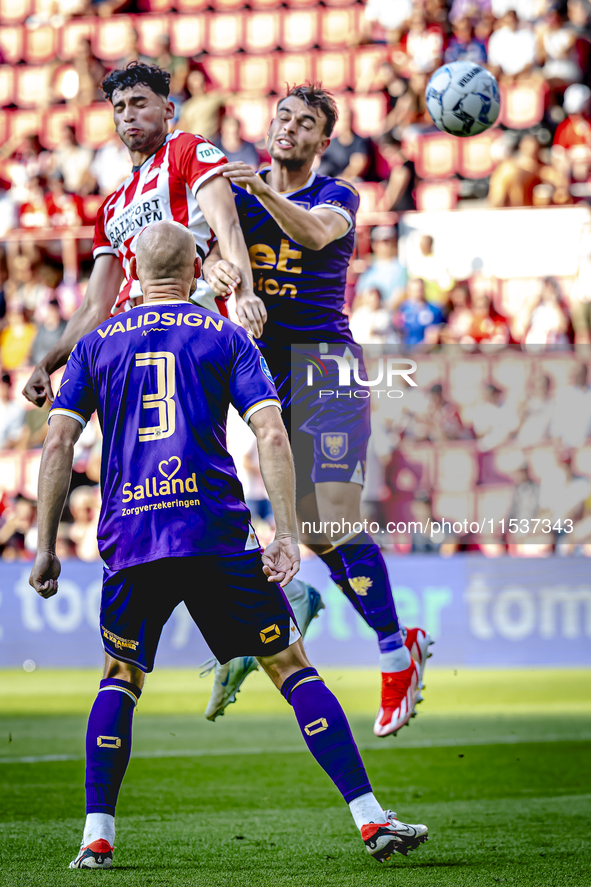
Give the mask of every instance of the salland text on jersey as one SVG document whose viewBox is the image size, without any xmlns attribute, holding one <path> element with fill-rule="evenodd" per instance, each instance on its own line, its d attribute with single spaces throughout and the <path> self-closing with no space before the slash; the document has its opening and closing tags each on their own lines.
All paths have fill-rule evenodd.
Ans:
<svg viewBox="0 0 591 887">
<path fill-rule="evenodd" d="M 141 478 L 125 482 L 122 487 L 122 502 L 126 503 L 148 499 L 158 500 L 164 497 L 174 497 L 188 493 L 197 493 L 198 489 L 195 472 L 190 473 L 184 468 L 181 458 L 175 455 L 160 461 L 158 467 L 159 475 Z M 198 499 L 195 504 L 199 504 Z"/>
</svg>

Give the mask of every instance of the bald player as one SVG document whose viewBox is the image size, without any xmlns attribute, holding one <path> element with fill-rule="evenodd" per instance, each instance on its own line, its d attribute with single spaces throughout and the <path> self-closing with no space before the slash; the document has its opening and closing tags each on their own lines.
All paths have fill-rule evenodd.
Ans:
<svg viewBox="0 0 591 887">
<path fill-rule="evenodd" d="M 112 866 L 117 798 L 131 752 L 132 718 L 147 672 L 151 672 L 162 628 L 179 602 L 183 601 L 217 659 L 224 663 L 237 656 L 254 655 L 293 709 L 309 749 L 346 800 L 369 853 L 380 862 L 398 850 L 405 854 L 427 839 L 427 827 L 402 823 L 377 803 L 341 706 L 306 658 L 295 618 L 282 590 L 299 570 L 292 459 L 278 396 L 262 355 L 250 335 L 226 318 L 188 302 L 195 283 L 195 238 L 177 222 L 152 223 L 140 236 L 129 272 L 141 283 L 145 303 L 104 323 L 80 340 L 71 354 L 53 407 L 40 470 L 38 506 L 38 549 L 29 582 L 44 599 L 57 593 L 60 564 L 55 549 L 59 521 L 70 483 L 74 444 L 96 408 L 102 428 L 102 506 L 98 529 L 99 550 L 105 564 L 99 624 L 105 653 L 103 678 L 89 717 L 86 741 L 86 821 L 80 850 L 70 868 L 108 868 Z M 225 447 L 227 411 L 231 402 L 256 434 L 261 470 L 276 520 L 276 539 L 261 553 L 233 462 Z"/>
</svg>

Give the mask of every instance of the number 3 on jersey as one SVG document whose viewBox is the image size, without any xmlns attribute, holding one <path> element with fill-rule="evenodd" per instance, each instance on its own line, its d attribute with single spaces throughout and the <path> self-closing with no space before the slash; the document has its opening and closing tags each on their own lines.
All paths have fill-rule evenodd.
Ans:
<svg viewBox="0 0 591 887">
<path fill-rule="evenodd" d="M 176 425 L 174 396 L 175 392 L 175 355 L 170 352 L 160 351 L 162 352 L 137 353 L 135 361 L 136 367 L 156 366 L 157 389 L 156 393 L 144 394 L 142 398 L 142 406 L 144 410 L 158 410 L 158 425 L 139 428 L 138 433 L 140 442 L 160 440 L 174 435 Z"/>
</svg>

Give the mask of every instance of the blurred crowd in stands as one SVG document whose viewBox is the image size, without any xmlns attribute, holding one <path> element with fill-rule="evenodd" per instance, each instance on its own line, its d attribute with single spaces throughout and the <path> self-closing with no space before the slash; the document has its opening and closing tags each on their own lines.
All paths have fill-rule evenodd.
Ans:
<svg viewBox="0 0 591 887">
<path fill-rule="evenodd" d="M 320 174 L 343 177 L 359 188 L 362 199 L 358 244 L 347 288 L 347 310 L 355 339 L 384 353 L 390 348 L 416 347 L 442 365 L 395 406 L 374 409 L 365 503 L 367 514 L 379 522 L 456 516 L 574 517 L 578 532 L 570 538 L 557 531 L 527 546 L 495 529 L 485 552 L 544 553 L 555 548 L 591 554 L 591 461 L 585 441 L 591 437 L 591 388 L 586 377 L 587 352 L 571 353 L 591 341 L 591 293 L 577 293 L 559 279 L 541 277 L 520 310 L 507 314 L 494 281 L 476 273 L 468 279 L 454 279 L 433 237 L 422 233 L 411 264 L 398 249 L 399 223 L 406 212 L 424 208 L 421 188 L 445 180 L 466 205 L 504 207 L 591 204 L 591 3 L 587 0 L 423 0 L 367 0 L 366 5 L 327 0 L 323 11 L 336 7 L 352 10 L 362 25 L 351 32 L 341 53 L 350 73 L 333 86 L 341 112 L 336 134 L 318 166 Z M 52 347 L 83 297 L 91 265 L 90 234 L 99 204 L 131 172 L 130 156 L 116 135 L 107 134 L 99 144 L 65 116 L 56 133 L 11 131 L 0 150 L 0 557 L 30 560 L 35 546 L 35 473 L 46 430 L 47 409 L 32 409 L 19 394 L 30 367 Z M 236 99 L 240 92 L 238 70 L 252 49 L 232 57 L 232 78 L 221 77 L 223 52 L 186 54 L 170 21 L 208 8 L 207 2 L 180 5 L 122 0 L 22 0 L 24 30 L 63 29 L 68 21 L 132 17 L 120 58 L 101 56 L 98 42 L 81 35 L 70 55 L 42 63 L 51 76 L 37 106 L 76 114 L 102 101 L 101 82 L 107 72 L 135 60 L 154 62 L 171 72 L 171 93 L 177 112 L 173 126 L 211 138 L 231 161 L 242 160 L 256 168 L 267 161 L 262 127 L 258 138 Z M 429 77 L 442 63 L 464 59 L 486 65 L 500 80 L 504 105 L 501 124 L 483 138 L 487 158 L 481 174 L 453 162 L 447 171 L 430 173 L 422 151 L 428 139 L 440 138 L 425 108 L 424 93 Z M 60 556 L 95 560 L 101 437 L 96 416 L 77 443 L 73 486 L 59 535 Z M 272 516 L 260 476 L 252 434 L 233 420 L 229 434 L 247 499 L 263 544 L 271 534 Z M 480 544 L 453 533 L 435 541 L 416 534 L 386 539 L 396 551 L 464 551 Z M 30 57 L 13 63 L 0 25 L 0 102 L 8 114 L 21 112 L 18 97 L 3 77 L 34 68 Z M 453 380 L 452 356 L 467 353 L 473 363 L 463 369 L 472 379 L 478 350 L 498 349 L 505 357 L 489 362 L 469 396 Z M 539 368 L 516 386 L 514 371 L 503 375 L 515 350 L 536 345 L 562 351 L 549 368 L 528 354 L 525 364 Z M 143 13 L 171 11 L 149 54 L 139 23 Z M 317 75 L 322 58 L 338 54 L 319 37 L 299 58 Z M 283 53 L 272 47 L 274 72 L 260 88 L 264 101 L 284 88 L 277 74 Z M 78 246 L 66 261 L 63 232 L 73 232 Z M 215 11 L 240 10 L 239 2 L 211 1 Z M 249 15 L 270 5 L 253 1 Z M 368 100 L 382 109 L 374 121 Z M 294 1 L 289 7 L 312 8 Z"/>
</svg>

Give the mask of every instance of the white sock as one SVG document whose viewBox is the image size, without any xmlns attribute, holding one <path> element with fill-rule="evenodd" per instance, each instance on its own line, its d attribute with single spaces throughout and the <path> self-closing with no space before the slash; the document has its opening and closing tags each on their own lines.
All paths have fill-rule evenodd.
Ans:
<svg viewBox="0 0 591 887">
<path fill-rule="evenodd" d="M 378 823 L 382 823 L 386 822 L 386 817 L 382 808 L 371 791 L 349 802 L 349 807 L 357 827 L 360 831 L 362 826 L 371 822 Z"/>
<path fill-rule="evenodd" d="M 114 846 L 115 832 L 115 819 L 113 815 L 102 813 L 92 813 L 87 814 L 82 843 L 84 847 L 95 841 L 101 839 L 106 840 L 112 846 Z"/>
<path fill-rule="evenodd" d="M 411 663 L 411 657 L 410 652 L 407 647 L 404 645 L 392 651 L 380 653 L 379 658 L 381 672 L 395 672 L 407 669 Z"/>
</svg>

